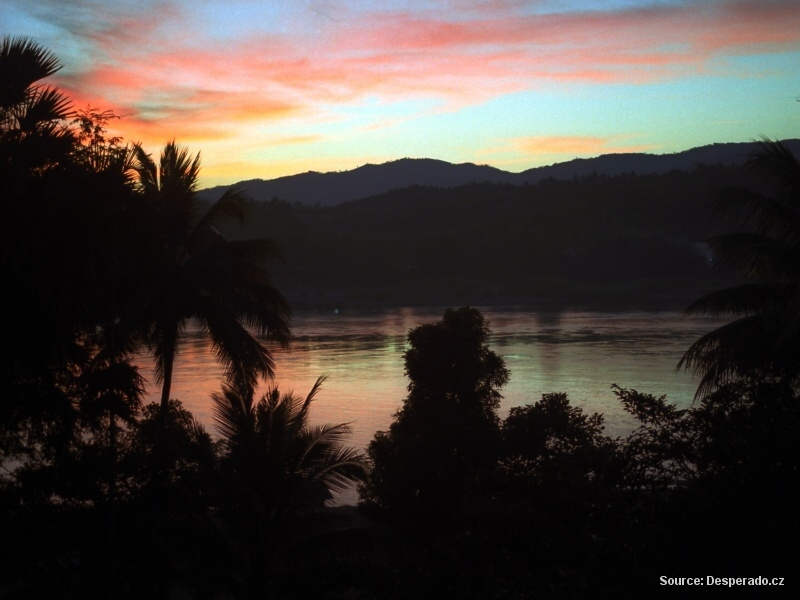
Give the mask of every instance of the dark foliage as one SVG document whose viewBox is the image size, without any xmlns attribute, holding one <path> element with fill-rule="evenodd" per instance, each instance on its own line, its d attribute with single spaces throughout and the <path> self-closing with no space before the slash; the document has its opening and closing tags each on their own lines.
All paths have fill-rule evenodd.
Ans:
<svg viewBox="0 0 800 600">
<path fill-rule="evenodd" d="M 409 394 L 388 431 L 378 433 L 367 451 L 375 467 L 369 479 L 362 454 L 343 445 L 347 425 L 309 426 L 309 409 L 321 380 L 304 399 L 272 389 L 256 401 L 253 383 L 273 370 L 270 353 L 241 326 L 254 326 L 279 343 L 288 341 L 287 306 L 265 275 L 261 259 L 275 252 L 271 242 L 226 242 L 216 227 L 225 218 L 243 216 L 244 202 L 233 192 L 202 213 L 193 193 L 199 161 L 174 144 L 167 145 L 160 169 L 140 151 L 104 134 L 111 113 L 90 108 L 73 113 L 61 92 L 40 83 L 60 67 L 53 55 L 25 39 L 5 39 L 0 46 L 0 193 L 12 225 L 1 240 L 7 321 L 0 347 L 0 530 L 2 537 L 0 598 L 579 598 L 674 597 L 674 589 L 659 587 L 659 576 L 791 577 L 796 567 L 792 548 L 798 537 L 800 395 L 796 375 L 796 229 L 797 164 L 780 147 L 766 141 L 760 166 L 770 165 L 787 192 L 776 200 L 749 193 L 733 198 L 734 211 L 754 218 L 752 233 L 718 237 L 721 253 L 758 280 L 754 287 L 731 289 L 698 301 L 697 311 L 744 313 L 758 335 L 743 339 L 740 325 L 712 333 L 686 356 L 707 375 L 697 405 L 681 410 L 658 397 L 614 386 L 620 401 L 641 425 L 624 440 L 606 437 L 601 414 L 586 414 L 563 394 L 546 394 L 533 405 L 512 408 L 503 422 L 497 415 L 501 389 L 510 378 L 502 359 L 489 348 L 490 331 L 480 312 L 466 306 L 409 332 L 405 360 Z M 615 261 L 623 279 L 646 267 L 635 262 L 645 249 L 670 248 L 658 256 L 686 257 L 692 237 L 675 241 L 665 212 L 647 222 L 631 196 L 612 203 L 623 183 L 666 204 L 674 191 L 739 173 L 721 168 L 649 178 L 593 176 L 571 182 L 544 181 L 533 189 L 478 185 L 445 194 L 449 199 L 427 203 L 428 189 L 326 211 L 267 204 L 297 248 L 322 230 L 350 231 L 320 236 L 300 264 L 323 270 L 336 260 L 352 261 L 362 275 L 408 281 L 401 273 L 450 268 L 455 275 L 518 277 L 522 261 L 539 277 L 555 266 L 584 281 L 593 262 Z M 169 400 L 169 374 L 181 326 L 190 317 L 202 321 L 233 382 L 214 398 L 221 442 L 215 442 L 177 400 Z M 166 385 L 163 403 L 141 407 L 143 383 L 130 358 L 143 342 L 153 349 Z M 377 527 L 354 510 L 327 510 L 332 494 L 360 481 L 364 507 L 391 525 Z M 525 217 L 510 227 L 486 201 Z M 593 226 L 563 218 L 577 211 L 597 219 Z M 417 247 L 406 239 L 410 227 L 425 234 Z M 395 244 L 398 255 L 370 251 Z M 319 248 L 331 250 L 317 265 Z M 557 261 L 539 260 L 552 251 Z"/>
<path fill-rule="evenodd" d="M 81 135 L 66 122 L 72 114 L 67 100 L 56 90 L 39 82 L 60 68 L 55 57 L 33 43 L 22 39 L 5 39 L 0 50 L 3 97 L 0 108 L 0 191 L 10 226 L 0 245 L 6 290 L 4 313 L 8 318 L 0 348 L 0 379 L 5 393 L 0 408 L 0 456 L 4 460 L 14 457 L 26 464 L 53 465 L 81 447 L 80 427 L 88 427 L 94 436 L 103 417 L 110 426 L 115 414 L 124 418 L 138 402 L 139 376 L 105 334 L 119 317 L 143 276 L 139 253 L 145 237 L 134 226 L 141 221 L 134 193 L 119 163 L 95 164 L 79 151 Z M 93 141 L 96 149 L 111 147 L 103 137 L 101 123 Z"/>
<path fill-rule="evenodd" d="M 724 231 L 708 209 L 708 200 L 713 190 L 726 185 L 761 185 L 742 167 L 699 166 L 692 171 L 647 175 L 587 176 L 567 181 L 545 180 L 530 186 L 478 183 L 448 189 L 412 187 L 329 208 L 294 205 L 276 199 L 254 202 L 252 219 L 243 234 L 228 230 L 229 236 L 269 235 L 280 242 L 287 262 L 275 268 L 275 278 L 295 302 L 311 304 L 334 302 L 428 304 L 522 302 L 542 304 L 618 307 L 645 304 L 678 308 L 709 288 L 710 268 L 706 239 Z M 713 274 L 724 279 L 730 272 Z"/>
<path fill-rule="evenodd" d="M 773 187 L 768 193 L 752 188 L 727 188 L 719 194 L 716 203 L 717 213 L 737 220 L 744 231 L 720 235 L 711 241 L 720 263 L 734 268 L 749 281 L 737 286 L 716 291 L 694 301 L 687 309 L 687 313 L 730 317 L 734 320 L 704 335 L 687 350 L 678 366 L 702 375 L 697 397 L 741 376 L 763 376 L 800 377 L 800 163 L 787 147 L 780 143 L 764 139 L 747 166 L 766 179 Z"/>
<path fill-rule="evenodd" d="M 489 329 L 480 312 L 473 308 L 465 307 L 455 310 L 447 309 L 441 321 L 419 326 L 408 333 L 409 348 L 404 355 L 409 394 L 388 431 L 378 432 L 369 446 L 368 452 L 374 466 L 370 482 L 361 492 L 366 503 L 383 511 L 395 519 L 441 519 L 460 510 L 469 496 L 475 489 L 482 472 L 493 467 L 499 452 L 499 430 L 496 412 L 500 398 L 499 389 L 507 382 L 509 374 L 501 358 L 488 348 Z"/>
<path fill-rule="evenodd" d="M 501 598 L 670 597 L 674 589 L 661 587 L 659 577 L 682 573 L 739 573 L 743 576 L 784 577 L 791 569 L 791 555 L 783 550 L 800 531 L 794 507 L 799 499 L 796 465 L 800 459 L 795 433 L 800 425 L 800 393 L 789 378 L 741 378 L 704 397 L 696 406 L 680 410 L 662 398 L 613 386 L 622 405 L 641 425 L 626 438 L 610 438 L 603 434 L 603 417 L 570 405 L 566 394 L 545 394 L 538 403 L 514 408 L 496 431 L 498 446 L 480 445 L 487 462 L 478 469 L 438 471 L 427 462 L 436 455 L 439 466 L 461 455 L 457 427 L 477 445 L 477 438 L 464 423 L 450 418 L 445 428 L 433 410 L 418 421 L 410 419 L 415 380 L 409 386 L 409 398 L 388 432 L 379 432 L 369 449 L 378 477 L 363 489 L 365 504 L 377 518 L 393 518 L 414 548 L 399 554 L 385 586 L 372 587 L 384 598 L 424 597 Z M 428 358 L 442 374 L 469 361 L 448 360 L 449 353 L 442 352 Z M 446 505 L 421 493 L 423 481 L 448 498 Z M 464 378 L 475 375 L 474 365 L 461 371 Z M 424 380 L 427 370 L 411 371 Z M 424 498 L 429 513 L 419 509 Z"/>
<path fill-rule="evenodd" d="M 405 522 L 403 532 L 414 540 L 414 550 L 398 556 L 393 576 L 380 591 L 380 598 L 430 597 L 495 598 L 675 597 L 675 588 L 660 586 L 660 576 L 783 577 L 792 572 L 793 555 L 787 551 L 800 531 L 797 515 L 798 489 L 796 430 L 800 424 L 800 392 L 783 380 L 742 380 L 726 385 L 694 407 L 679 410 L 663 398 L 614 387 L 621 402 L 642 424 L 624 440 L 603 436 L 603 415 L 588 415 L 570 404 L 564 394 L 547 394 L 536 404 L 513 409 L 502 425 L 504 448 L 495 470 L 484 472 L 468 509 L 422 522 Z M 681 597 L 705 597 L 700 590 L 681 588 Z M 775 597 L 787 597 L 789 587 L 773 590 Z"/>
<path fill-rule="evenodd" d="M 265 238 L 229 242 L 217 229 L 220 223 L 233 218 L 242 223 L 246 210 L 246 199 L 238 190 L 229 190 L 202 214 L 196 194 L 200 166 L 199 153 L 192 158 L 187 149 L 171 142 L 163 149 L 158 166 L 139 146 L 134 146 L 132 167 L 136 174 L 136 189 L 151 217 L 151 258 L 148 278 L 138 295 L 138 309 L 127 324 L 130 330 L 142 336 L 155 361 L 157 381 L 162 384 L 161 403 L 165 410 L 170 397 L 173 366 L 182 331 L 189 320 L 197 322 L 207 334 L 214 352 L 225 368 L 227 375 L 255 385 L 259 377 L 273 376 L 274 366 L 271 352 L 264 342 L 268 341 L 285 347 L 290 340 L 289 306 L 271 282 L 266 271 L 266 261 L 279 255 L 277 244 Z M 260 335 L 259 340 L 248 327 Z"/>
<path fill-rule="evenodd" d="M 212 500 L 218 498 L 217 447 L 176 400 L 142 409 L 143 381 L 129 359 L 142 344 L 153 340 L 154 315 L 177 314 L 155 303 L 181 304 L 177 319 L 200 315 L 230 373 L 254 375 L 272 372 L 269 352 L 236 322 L 242 320 L 278 342 L 288 340 L 287 307 L 268 281 L 261 260 L 275 249 L 268 241 L 224 245 L 215 227 L 223 216 L 242 216 L 243 202 L 232 193 L 201 216 L 191 211 L 191 185 L 173 191 L 180 206 L 171 213 L 130 178 L 135 149 L 104 133 L 113 113 L 91 108 L 75 112 L 61 92 L 40 82 L 60 68 L 54 56 L 31 41 L 6 38 L 0 46 L 0 193 L 11 225 L 1 243 L 7 321 L 0 346 L 0 383 L 5 391 L 0 407 L 0 499 L 4 548 L 11 555 L 4 562 L 0 597 L 164 597 L 181 590 L 201 590 L 205 581 L 217 580 L 217 591 L 224 589 L 219 537 L 208 518 Z M 164 293 L 164 256 L 177 260 L 190 274 L 173 281 L 204 297 L 189 300 Z M 176 224 L 172 215 L 197 221 L 187 240 L 163 227 Z"/>
<path fill-rule="evenodd" d="M 326 509 L 333 496 L 366 479 L 368 469 L 364 454 L 344 444 L 350 432 L 346 423 L 311 426 L 308 413 L 325 378 L 320 377 L 304 399 L 291 393 L 281 394 L 277 387 L 270 389 L 256 401 L 253 389 L 246 385 L 229 383 L 223 386 L 222 393 L 213 395 L 215 419 L 221 437 L 222 451 L 220 455 L 221 494 L 212 521 L 234 560 L 233 577 L 240 592 L 247 597 L 293 597 L 287 590 L 312 589 L 311 583 L 298 582 L 297 575 L 315 565 L 328 581 L 335 567 L 345 568 L 370 547 L 374 532 Z"/>
</svg>

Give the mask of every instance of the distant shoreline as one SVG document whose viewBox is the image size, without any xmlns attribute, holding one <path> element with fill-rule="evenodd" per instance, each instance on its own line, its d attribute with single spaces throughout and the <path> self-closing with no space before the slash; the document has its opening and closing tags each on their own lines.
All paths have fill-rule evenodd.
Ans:
<svg viewBox="0 0 800 600">
<path fill-rule="evenodd" d="M 530 289 L 486 289 L 487 285 L 471 287 L 465 284 L 455 289 L 445 289 L 423 286 L 401 289 L 390 287 L 341 288 L 290 286 L 283 288 L 284 295 L 292 308 L 298 310 L 374 309 L 403 307 L 436 306 L 448 307 L 465 306 L 525 307 L 546 311 L 581 310 L 590 311 L 670 311 L 683 312 L 692 301 L 716 289 L 727 286 L 730 282 L 714 279 L 698 281 L 647 280 L 609 283 L 593 283 L 562 281 L 530 282 Z"/>
</svg>

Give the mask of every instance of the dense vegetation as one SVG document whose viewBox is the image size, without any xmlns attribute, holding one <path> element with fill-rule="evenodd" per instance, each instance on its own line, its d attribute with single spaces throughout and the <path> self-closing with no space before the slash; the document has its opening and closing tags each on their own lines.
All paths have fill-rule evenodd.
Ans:
<svg viewBox="0 0 800 600">
<path fill-rule="evenodd" d="M 604 176 L 594 175 L 566 181 L 546 180 L 530 186 L 482 183 L 447 189 L 416 187 L 397 190 L 373 198 L 322 208 L 265 199 L 255 204 L 245 235 L 267 235 L 279 241 L 286 261 L 274 271 L 275 279 L 296 303 L 366 303 L 399 302 L 415 304 L 514 303 L 596 306 L 645 305 L 681 308 L 700 292 L 719 285 L 723 272 L 711 272 L 707 239 L 724 231 L 707 204 L 714 190 L 727 185 L 755 185 L 752 173 L 741 167 L 699 166 L 691 172 L 676 171 L 665 174 Z"/>
<path fill-rule="evenodd" d="M 659 586 L 659 577 L 775 577 L 793 585 L 800 493 L 800 368 L 798 347 L 798 162 L 780 146 L 766 141 L 751 166 L 764 167 L 777 184 L 723 192 L 721 203 L 749 229 L 716 238 L 714 252 L 751 281 L 698 299 L 690 309 L 738 317 L 688 348 L 684 363 L 704 377 L 695 406 L 679 411 L 663 397 L 615 387 L 620 403 L 641 425 L 624 439 L 603 434 L 603 415 L 585 413 L 557 391 L 498 417 L 499 394 L 511 375 L 490 347 L 490 324 L 472 307 L 447 310 L 440 321 L 411 329 L 405 359 L 408 395 L 387 431 L 378 432 L 365 454 L 346 446 L 347 425 L 312 426 L 309 415 L 323 378 L 303 397 L 281 393 L 272 381 L 260 396 L 255 386 L 273 372 L 270 345 L 290 343 L 288 305 L 265 270 L 278 247 L 265 238 L 218 228 L 227 218 L 243 219 L 248 203 L 233 190 L 207 208 L 195 196 L 199 161 L 176 143 L 166 144 L 158 165 L 136 145 L 105 135 L 112 114 L 94 109 L 74 111 L 62 93 L 40 82 L 59 68 L 54 56 L 28 40 L 4 39 L 0 49 L 0 193 L 13 225 L 1 239 L 7 320 L 0 349 L 0 530 L 4 547 L 0 598 L 505 598 L 676 597 L 675 588 Z M 432 293 L 565 294 L 553 281 L 620 283 L 653 276 L 674 281 L 706 272 L 705 257 L 694 244 L 709 231 L 698 194 L 709 185 L 750 183 L 747 171 L 711 167 L 650 177 L 593 177 L 526 187 L 476 185 L 444 192 L 416 188 L 330 209 L 305 208 L 271 200 L 255 209 L 255 232 L 273 232 L 288 250 L 284 284 L 379 294 L 407 284 L 414 296 L 439 273 L 449 273 Z M 213 437 L 170 394 L 170 376 L 188 320 L 200 322 L 226 373 L 214 395 L 215 429 Z M 162 388 L 162 402 L 142 407 L 143 383 L 131 358 L 139 350 L 151 351 Z M 330 509 L 333 493 L 359 483 L 361 507 Z M 792 588 L 769 588 L 773 598 Z M 680 588 L 682 598 L 703 589 Z"/>
<path fill-rule="evenodd" d="M 169 597 L 179 593 L 259 597 L 282 586 L 281 578 L 301 561 L 291 558 L 292 548 L 329 532 L 328 515 L 321 512 L 332 491 L 366 476 L 364 457 L 343 445 L 346 426 L 311 427 L 307 412 L 319 386 L 303 401 L 271 391 L 261 401 L 254 401 L 255 385 L 274 371 L 269 343 L 286 344 L 290 338 L 288 305 L 268 278 L 266 260 L 275 254 L 275 243 L 264 239 L 227 241 L 216 226 L 228 217 L 242 218 L 247 204 L 237 192 L 228 192 L 204 212 L 195 197 L 199 160 L 174 143 L 167 144 L 157 165 L 138 145 L 105 136 L 111 114 L 90 108 L 76 112 L 60 92 L 39 82 L 60 68 L 54 56 L 30 41 L 6 38 L 0 46 L 0 194 L 14 224 L 1 242 L 6 296 L 0 375 L 4 396 L 0 408 L 0 500 L 4 549 L 1 597 Z M 201 324 L 227 375 L 216 400 L 219 424 L 215 441 L 170 394 L 171 375 L 183 328 L 189 319 Z M 162 403 L 142 407 L 143 382 L 131 359 L 138 350 L 150 350 L 162 388 Z"/>
<path fill-rule="evenodd" d="M 411 548 L 395 561 L 376 597 L 536 598 L 714 597 L 710 591 L 659 586 L 660 577 L 786 577 L 788 586 L 794 558 L 789 549 L 800 530 L 797 514 L 800 408 L 798 377 L 766 377 L 755 371 L 717 388 L 689 409 L 679 410 L 664 398 L 615 386 L 620 403 L 641 425 L 624 439 L 604 436 L 603 415 L 571 406 L 566 394 L 552 393 L 531 404 L 513 408 L 505 420 L 498 419 L 495 402 L 507 376 L 502 360 L 487 347 L 488 326 L 476 309 L 447 310 L 442 321 L 412 330 L 406 355 L 409 395 L 388 431 L 378 432 L 367 450 L 374 465 L 373 476 L 362 487 L 362 508 L 375 519 L 406 533 Z M 432 370 L 418 368 L 423 356 L 442 377 L 432 380 Z M 784 589 L 770 590 L 771 597 L 783 597 Z"/>
</svg>

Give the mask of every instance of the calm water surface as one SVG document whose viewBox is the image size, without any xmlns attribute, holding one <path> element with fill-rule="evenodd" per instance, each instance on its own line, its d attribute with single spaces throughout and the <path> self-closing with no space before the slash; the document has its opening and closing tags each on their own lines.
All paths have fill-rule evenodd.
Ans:
<svg viewBox="0 0 800 600">
<path fill-rule="evenodd" d="M 540 312 L 518 308 L 481 308 L 493 332 L 490 347 L 504 358 L 511 373 L 510 383 L 503 389 L 502 418 L 510 407 L 533 403 L 547 392 L 567 392 L 573 404 L 606 415 L 606 433 L 622 436 L 632 428 L 633 422 L 621 409 L 610 387 L 613 383 L 658 395 L 663 394 L 682 407 L 691 403 L 697 382 L 689 375 L 674 368 L 687 346 L 715 325 L 709 320 L 686 319 L 672 312 Z M 440 320 L 444 308 L 403 308 L 366 311 L 336 311 L 298 312 L 293 319 L 294 343 L 289 351 L 275 350 L 276 382 L 282 390 L 305 395 L 319 375 L 329 375 L 312 408 L 312 422 L 351 422 L 353 444 L 364 448 L 377 430 L 387 428 L 406 394 L 407 381 L 403 373 L 403 355 L 408 330 L 423 323 Z M 200 332 L 189 327 L 176 359 L 172 394 L 214 433 L 210 394 L 219 389 L 221 373 Z M 159 397 L 148 359 L 141 357 L 151 401 Z"/>
</svg>

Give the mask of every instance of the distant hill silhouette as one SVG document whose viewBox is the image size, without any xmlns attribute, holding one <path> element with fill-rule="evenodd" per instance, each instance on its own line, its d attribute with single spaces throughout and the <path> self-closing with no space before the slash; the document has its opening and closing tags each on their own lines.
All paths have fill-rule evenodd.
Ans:
<svg viewBox="0 0 800 600">
<path fill-rule="evenodd" d="M 518 174 L 509 173 L 493 167 L 468 163 L 454 164 L 439 160 L 405 158 L 378 165 L 368 164 L 349 171 L 323 173 L 310 172 L 267 180 L 257 179 L 239 182 L 237 186 L 247 191 L 250 196 L 257 200 L 268 200 L 274 197 L 291 202 L 298 202 L 309 205 L 333 206 L 352 200 L 379 195 L 388 191 L 415 185 L 444 188 L 457 186 L 473 182 L 512 183 L 517 181 Z M 202 199 L 214 200 L 232 186 L 219 186 L 200 191 Z"/>
<path fill-rule="evenodd" d="M 282 200 L 309 205 L 333 206 L 354 200 L 382 194 L 388 191 L 416 185 L 443 188 L 455 187 L 471 183 L 484 183 L 534 184 L 549 178 L 566 180 L 595 173 L 612 176 L 625 173 L 648 174 L 661 174 L 676 170 L 688 171 L 700 164 L 711 165 L 733 165 L 742 163 L 755 148 L 754 142 L 739 143 L 719 143 L 670 154 L 623 153 L 603 155 L 588 159 L 577 159 L 542 167 L 537 167 L 518 173 L 511 173 L 489 166 L 469 163 L 455 164 L 439 160 L 406 158 L 377 165 L 368 164 L 349 171 L 323 173 L 310 172 L 268 180 L 256 179 L 239 182 L 236 186 L 243 189 L 255 200 L 268 200 L 276 197 Z M 200 198 L 213 201 L 232 186 L 218 186 L 200 191 Z M 800 139 L 785 141 L 796 154 L 800 154 Z"/>
<path fill-rule="evenodd" d="M 479 182 L 447 187 L 414 185 L 333 206 L 317 206 L 274 199 L 255 202 L 244 226 L 231 222 L 223 232 L 230 239 L 270 238 L 280 246 L 284 260 L 271 264 L 271 276 L 294 306 L 339 307 L 347 305 L 444 305 L 525 304 L 560 309 L 566 306 L 616 308 L 628 306 L 682 309 L 693 299 L 735 276 L 730 271 L 711 269 L 713 255 L 707 241 L 734 225 L 715 216 L 709 205 L 720 189 L 735 187 L 770 193 L 769 184 L 744 166 L 718 164 L 658 173 L 589 174 L 566 179 L 548 178 L 529 184 Z M 379 174 L 385 166 L 367 168 Z"/>
</svg>

